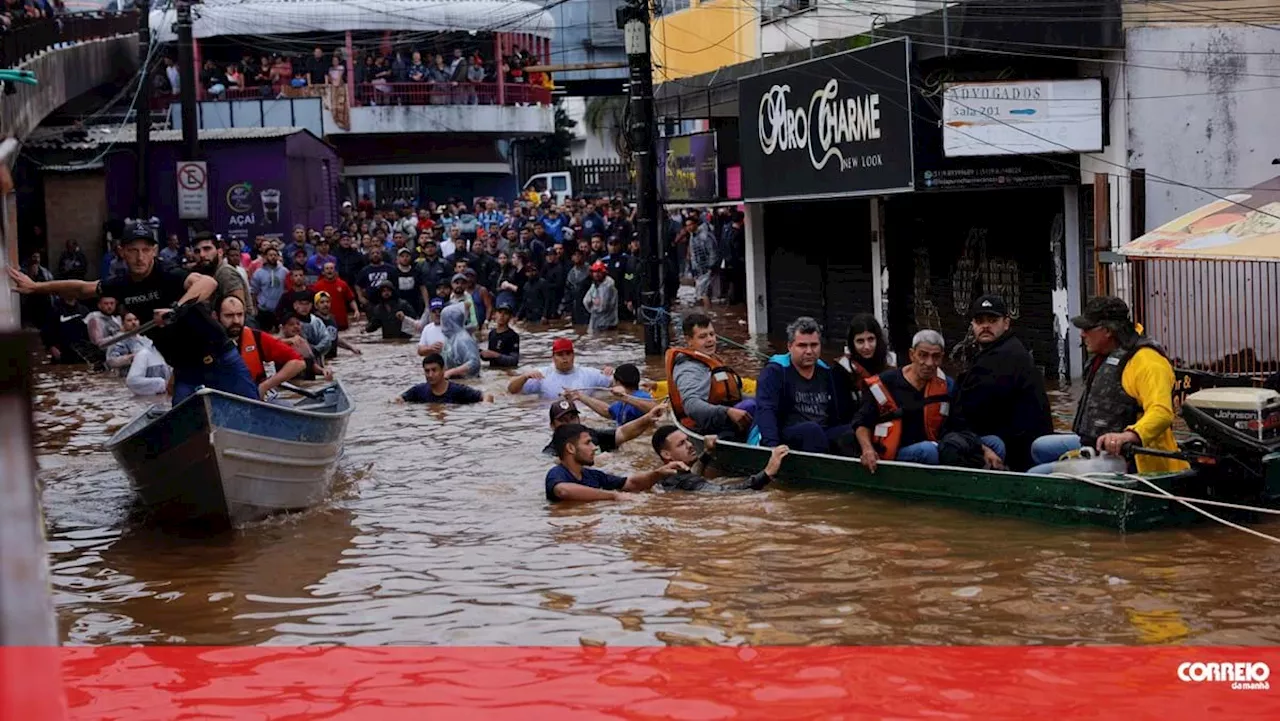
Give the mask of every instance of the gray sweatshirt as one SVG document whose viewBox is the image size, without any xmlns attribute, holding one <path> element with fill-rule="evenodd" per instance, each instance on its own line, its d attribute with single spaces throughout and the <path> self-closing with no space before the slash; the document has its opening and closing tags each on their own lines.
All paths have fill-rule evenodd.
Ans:
<svg viewBox="0 0 1280 721">
<path fill-rule="evenodd" d="M 618 324 L 618 296 L 614 281 L 611 277 L 605 276 L 602 282 L 598 284 L 593 284 L 584 297 L 583 303 L 590 314 L 589 330 L 594 331 L 616 328 Z"/>
<path fill-rule="evenodd" d="M 711 385 L 711 370 L 707 365 L 687 357 L 678 357 L 673 370 L 673 381 L 680 396 L 685 413 L 695 422 L 697 431 L 702 434 L 723 434 L 735 431 L 736 427 L 728 416 L 729 407 L 715 405 L 708 402 Z"/>
</svg>

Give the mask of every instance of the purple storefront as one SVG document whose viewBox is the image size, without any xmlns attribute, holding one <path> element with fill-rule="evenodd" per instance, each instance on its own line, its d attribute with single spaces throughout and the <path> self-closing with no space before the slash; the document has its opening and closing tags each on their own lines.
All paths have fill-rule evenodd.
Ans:
<svg viewBox="0 0 1280 721">
<path fill-rule="evenodd" d="M 341 162 L 333 148 L 303 128 L 254 128 L 204 131 L 200 135 L 201 159 L 207 162 L 208 220 L 184 222 L 178 218 L 178 192 L 176 170 L 183 150 L 180 131 L 153 132 L 148 166 L 152 215 L 160 219 L 163 233 L 176 233 L 187 242 L 189 229 L 209 229 L 228 238 L 252 239 L 257 236 L 286 237 L 296 223 L 315 229 L 338 220 Z M 113 218 L 131 217 L 136 194 L 136 159 L 133 147 L 111 154 L 106 161 L 108 207 Z"/>
</svg>

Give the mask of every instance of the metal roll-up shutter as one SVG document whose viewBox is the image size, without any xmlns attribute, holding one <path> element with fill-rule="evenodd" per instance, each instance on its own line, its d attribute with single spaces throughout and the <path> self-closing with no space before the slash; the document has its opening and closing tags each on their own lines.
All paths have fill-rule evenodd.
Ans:
<svg viewBox="0 0 1280 721">
<path fill-rule="evenodd" d="M 1053 289 L 1055 285 L 1055 248 L 1061 249 L 1063 234 L 1063 194 L 1061 188 L 1049 188 L 920 194 L 892 199 L 888 204 L 886 238 L 890 263 L 890 320 L 892 343 L 900 352 L 908 348 L 911 336 L 922 327 L 941 331 L 951 348 L 965 337 L 969 327 L 968 309 L 973 300 L 988 292 L 1002 295 L 1014 318 L 1014 328 L 1048 378 L 1056 378 L 1061 351 L 1053 308 Z"/>
<path fill-rule="evenodd" d="M 829 348 L 844 343 L 850 318 L 857 313 L 873 311 L 870 239 L 870 207 L 867 199 L 800 203 L 767 204 L 764 215 L 767 264 L 769 328 L 773 338 L 784 338 L 786 325 L 801 315 L 815 317 L 824 327 L 824 339 Z"/>
</svg>

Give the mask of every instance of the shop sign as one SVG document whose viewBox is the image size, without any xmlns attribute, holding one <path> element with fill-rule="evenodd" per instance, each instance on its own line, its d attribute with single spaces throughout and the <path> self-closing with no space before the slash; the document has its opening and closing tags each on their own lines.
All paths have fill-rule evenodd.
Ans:
<svg viewBox="0 0 1280 721">
<path fill-rule="evenodd" d="M 659 139 L 659 158 L 664 170 L 659 175 L 660 186 L 659 191 L 665 201 L 715 201 L 719 196 L 718 177 L 717 140 L 715 131 Z"/>
<path fill-rule="evenodd" d="M 946 157 L 960 157 L 1095 152 L 1103 150 L 1103 113 L 1102 84 L 1099 79 L 1072 79 L 1067 80 L 979 82 L 948 83 L 943 90 L 942 123 L 943 150 Z"/>
<path fill-rule="evenodd" d="M 739 103 L 743 196 L 749 201 L 844 197 L 906 191 L 913 187 L 912 129 L 909 84 L 909 40 L 900 38 L 844 53 L 824 57 L 741 79 L 739 86 Z"/>
</svg>

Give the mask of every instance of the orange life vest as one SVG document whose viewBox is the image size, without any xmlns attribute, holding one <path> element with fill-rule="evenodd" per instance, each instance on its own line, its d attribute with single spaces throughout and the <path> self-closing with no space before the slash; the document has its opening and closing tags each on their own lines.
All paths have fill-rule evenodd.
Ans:
<svg viewBox="0 0 1280 721">
<path fill-rule="evenodd" d="M 242 331 L 239 341 L 239 348 L 241 356 L 255 383 L 260 383 L 266 379 L 265 369 L 259 349 L 260 337 L 257 330 L 245 327 Z"/>
<path fill-rule="evenodd" d="M 716 357 L 687 348 L 669 348 L 665 357 L 665 367 L 668 384 L 668 394 L 672 409 L 682 425 L 692 429 L 696 426 L 695 422 L 685 414 L 681 397 L 674 379 L 673 373 L 677 359 L 682 356 L 690 358 L 709 367 L 711 372 L 711 382 L 708 402 L 714 405 L 731 406 L 742 400 L 742 379 L 738 374 Z"/>
<path fill-rule="evenodd" d="M 874 429 L 874 443 L 881 458 L 893 461 L 900 447 L 902 438 L 902 411 L 879 375 L 866 379 L 867 388 L 879 407 L 879 421 Z M 949 413 L 950 398 L 945 375 L 939 370 L 937 376 L 928 383 L 924 390 L 924 422 L 926 438 L 936 442 L 939 438 L 942 427 Z"/>
</svg>

